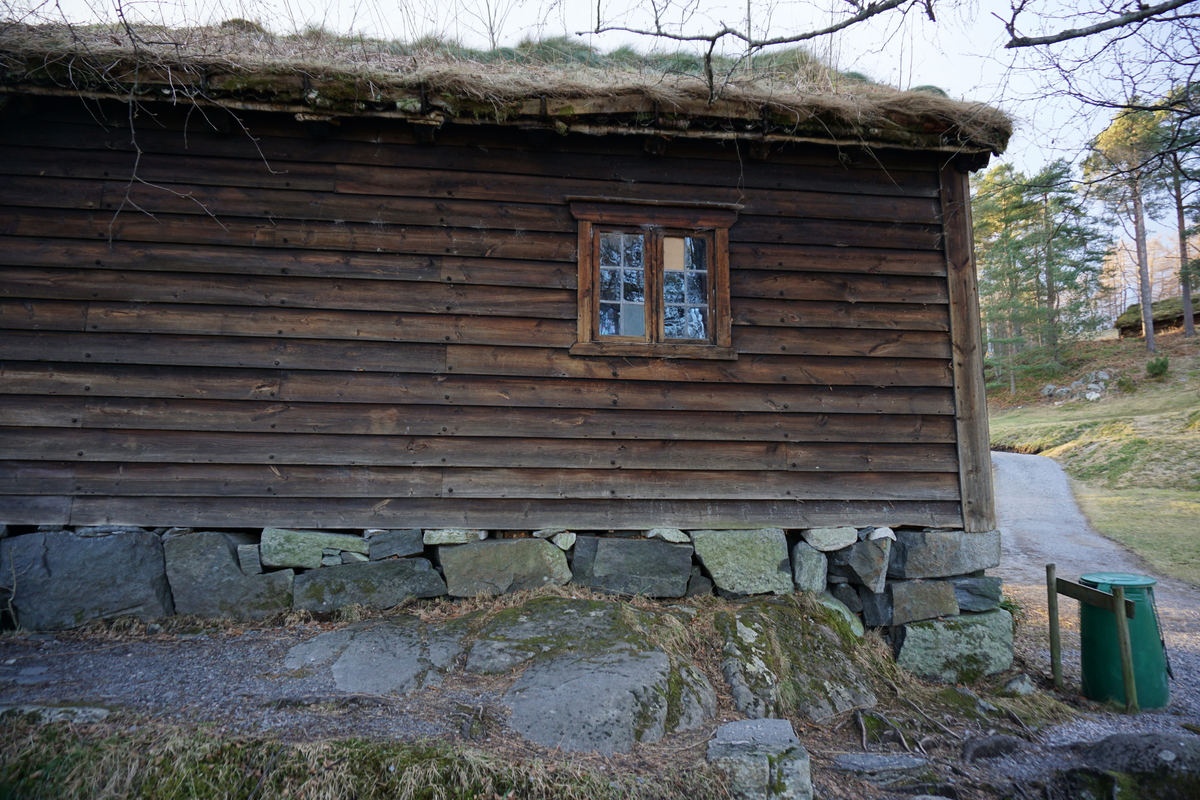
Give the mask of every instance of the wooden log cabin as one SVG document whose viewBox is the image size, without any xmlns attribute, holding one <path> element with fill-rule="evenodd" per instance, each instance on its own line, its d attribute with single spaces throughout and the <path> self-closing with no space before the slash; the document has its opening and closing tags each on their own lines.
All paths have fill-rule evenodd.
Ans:
<svg viewBox="0 0 1200 800">
<path fill-rule="evenodd" d="M 850 116 L 819 97 L 739 94 L 711 103 L 696 87 L 627 86 L 500 95 L 439 85 L 435 76 L 394 75 L 392 84 L 287 69 L 247 72 L 205 61 L 75 72 L 68 82 L 54 53 L 7 52 L 0 97 L 0 522 L 11 524 L 357 528 L 424 527 L 623 529 L 915 525 L 983 531 L 994 527 L 967 175 L 1005 145 L 1009 123 L 997 112 L 928 95 L 864 94 Z"/>
</svg>

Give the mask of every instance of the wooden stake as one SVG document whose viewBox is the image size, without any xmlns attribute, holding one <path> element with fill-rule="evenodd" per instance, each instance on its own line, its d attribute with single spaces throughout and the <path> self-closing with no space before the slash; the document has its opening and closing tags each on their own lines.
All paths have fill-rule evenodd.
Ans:
<svg viewBox="0 0 1200 800">
<path fill-rule="evenodd" d="M 1119 611 L 1114 614 L 1120 652 L 1121 665 L 1126 701 L 1126 707 L 1127 713 L 1137 713 L 1139 709 L 1128 622 L 1126 616 L 1123 612 L 1125 603 L 1124 588 L 1120 586 L 1113 586 L 1113 592 L 1116 607 Z"/>
<path fill-rule="evenodd" d="M 1056 573 L 1056 565 L 1052 563 L 1046 565 L 1050 646 L 1052 675 L 1055 688 L 1061 692 L 1064 688 L 1061 659 L 1061 639 L 1059 621 L 1058 596 Z"/>
</svg>

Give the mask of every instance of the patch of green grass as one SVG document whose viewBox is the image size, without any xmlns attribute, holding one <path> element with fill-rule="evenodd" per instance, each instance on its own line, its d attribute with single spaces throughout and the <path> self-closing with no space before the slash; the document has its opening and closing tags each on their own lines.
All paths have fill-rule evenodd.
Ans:
<svg viewBox="0 0 1200 800">
<path fill-rule="evenodd" d="M 258 738 L 234 738 L 158 725 L 130 717 L 93 725 L 41 724 L 11 715 L 0 720 L 0 798 L 153 798 L 157 800 L 295 798 L 315 800 L 414 798 L 418 800 L 465 800 L 477 798 L 648 798 L 681 796 L 720 797 L 724 781 L 704 767 L 680 770 L 653 786 L 593 773 L 571 762 L 552 764 L 536 760 L 525 763 L 505 761 L 476 750 L 441 744 L 418 744 L 360 739 L 297 743 Z"/>
<path fill-rule="evenodd" d="M 1195 544 L 1200 538 L 1200 491 L 1143 488 L 1115 489 L 1093 483 L 1075 482 L 1073 486 L 1081 507 L 1095 528 L 1106 536 L 1131 548 L 1157 570 L 1165 574 L 1200 585 L 1200 551 Z"/>
</svg>

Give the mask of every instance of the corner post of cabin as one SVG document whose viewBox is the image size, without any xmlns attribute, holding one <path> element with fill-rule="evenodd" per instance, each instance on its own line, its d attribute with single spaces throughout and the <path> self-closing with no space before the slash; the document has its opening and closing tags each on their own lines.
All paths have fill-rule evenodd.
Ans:
<svg viewBox="0 0 1200 800">
<path fill-rule="evenodd" d="M 973 240 L 968 173 L 949 162 L 940 169 L 940 194 L 949 297 L 956 435 L 964 529 L 969 532 L 989 531 L 996 528 L 984 375 L 984 360 Z"/>
</svg>

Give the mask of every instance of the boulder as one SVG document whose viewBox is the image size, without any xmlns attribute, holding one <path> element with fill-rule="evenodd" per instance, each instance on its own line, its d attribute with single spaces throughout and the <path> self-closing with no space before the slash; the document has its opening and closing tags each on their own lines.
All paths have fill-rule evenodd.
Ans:
<svg viewBox="0 0 1200 800">
<path fill-rule="evenodd" d="M 897 532 L 897 540 L 892 548 L 887 577 L 902 579 L 936 578 L 959 576 L 999 566 L 1001 549 L 999 531 L 972 533 L 956 530 L 927 529 L 922 531 L 901 530 Z"/>
<path fill-rule="evenodd" d="M 167 572 L 178 613 L 209 617 L 259 620 L 273 612 L 290 607 L 292 603 L 293 571 L 289 569 L 270 573 L 247 576 L 240 567 L 236 544 L 221 532 L 198 532 L 169 538 L 164 544 Z"/>
<path fill-rule="evenodd" d="M 335 534 L 318 531 L 272 528 L 264 528 L 260 544 L 261 565 L 268 567 L 287 567 L 311 569 L 322 566 L 323 550 L 329 550 L 368 553 L 368 541 L 360 537 L 343 534 Z"/>
<path fill-rule="evenodd" d="M 893 581 L 888 583 L 883 593 L 875 594 L 867 592 L 864 587 L 860 594 L 866 623 L 871 626 L 882 627 L 947 616 L 957 615 L 959 611 L 953 586 L 945 581 L 919 581 Z"/>
<path fill-rule="evenodd" d="M 953 586 L 958 605 L 961 611 L 976 612 L 986 611 L 998 606 L 1001 600 L 1002 580 L 997 577 L 964 577 L 951 579 L 949 583 Z"/>
<path fill-rule="evenodd" d="M 718 727 L 708 745 L 707 756 L 708 762 L 729 775 L 729 796 L 735 800 L 772 800 L 776 798 L 792 800 L 809 800 L 813 797 L 810 756 L 799 741 L 790 722 L 783 719 L 763 719 L 730 722 Z"/>
<path fill-rule="evenodd" d="M 430 598 L 447 594 L 446 585 L 426 558 L 407 558 L 341 565 L 302 573 L 295 578 L 295 607 L 312 612 L 329 612 L 353 603 L 376 609 L 392 608 L 410 597 Z"/>
<path fill-rule="evenodd" d="M 824 591 L 826 584 L 828 559 L 825 553 L 800 540 L 792 549 L 792 561 L 793 579 L 796 590 L 810 592 Z"/>
<path fill-rule="evenodd" d="M 649 539 L 660 539 L 667 542 L 674 543 L 690 543 L 691 539 L 684 531 L 676 528 L 655 528 L 647 531 L 646 536 Z"/>
<path fill-rule="evenodd" d="M 540 539 L 494 539 L 458 546 L 445 546 L 437 548 L 449 595 L 460 597 L 473 597 L 479 595 L 496 595 L 537 588 L 548 585 L 563 585 L 570 581 L 572 576 L 563 551 L 550 542 Z"/>
<path fill-rule="evenodd" d="M 1002 672 L 1011 666 L 1013 658 L 1013 631 L 1011 614 L 1001 608 L 977 614 L 966 614 L 956 617 L 910 623 L 894 628 L 893 641 L 898 665 L 920 676 L 949 683 L 970 683 L 984 676 Z"/>
<path fill-rule="evenodd" d="M 832 597 L 844 604 L 851 612 L 857 613 L 862 612 L 864 607 L 859 595 L 859 591 L 855 588 L 848 584 L 842 583 L 832 585 L 831 593 Z"/>
<path fill-rule="evenodd" d="M 77 627 L 91 620 L 129 615 L 150 619 L 175 613 L 164 566 L 163 547 L 158 535 L 140 530 L 81 537 L 66 531 L 39 532 L 13 536 L 0 540 L 0 594 L 11 595 L 10 602 L 18 623 L 27 630 L 57 630 Z"/>
<path fill-rule="evenodd" d="M 842 712 L 858 707 L 873 707 L 877 702 L 867 680 L 854 664 L 846 649 L 855 643 L 855 637 L 819 610 L 806 610 L 794 604 L 757 600 L 733 611 L 714 614 L 714 625 L 724 641 L 722 672 L 730 686 L 735 706 L 750 719 L 781 716 L 798 711 L 813 722 L 825 722 Z"/>
<path fill-rule="evenodd" d="M 420 554 L 424 551 L 423 532 L 419 529 L 397 529 L 393 530 L 373 530 L 368 541 L 368 555 L 370 560 L 375 561 L 391 557 L 403 557 Z"/>
<path fill-rule="evenodd" d="M 319 635 L 290 649 L 284 667 L 289 670 L 329 668 L 338 691 L 359 694 L 404 694 L 440 684 L 443 676 L 462 652 L 461 638 L 464 632 L 453 624 L 427 625 L 416 618 L 400 616 L 387 620 L 371 620 Z"/>
<path fill-rule="evenodd" d="M 794 592 L 792 574 L 785 533 L 779 528 L 744 530 L 699 530 L 690 532 L 697 556 L 717 587 L 727 592 L 745 595 L 770 593 L 787 594 Z"/>
<path fill-rule="evenodd" d="M 889 558 L 893 542 L 891 538 L 881 537 L 857 542 L 848 548 L 831 552 L 829 556 L 830 567 L 838 567 L 841 574 L 849 576 L 851 581 L 862 584 L 872 593 L 880 593 L 884 591 L 889 565 Z"/>
<path fill-rule="evenodd" d="M 487 539 L 488 531 L 480 529 L 430 529 L 423 532 L 423 544 L 428 545 L 451 545 L 466 544 Z"/>
<path fill-rule="evenodd" d="M 814 548 L 823 552 L 838 550 L 849 546 L 858 541 L 858 532 L 856 528 L 844 526 L 842 527 L 826 527 L 806 529 L 801 531 L 801 536 L 804 541 Z"/>
<path fill-rule="evenodd" d="M 620 594 L 667 598 L 684 597 L 692 570 L 693 546 L 671 543 L 655 539 L 633 539 L 581 536 L 576 539 L 572 565 L 574 583 Z"/>
<path fill-rule="evenodd" d="M 237 544 L 236 550 L 239 567 L 244 575 L 251 576 L 262 574 L 263 570 L 260 557 L 259 548 L 257 544 Z"/>
</svg>

